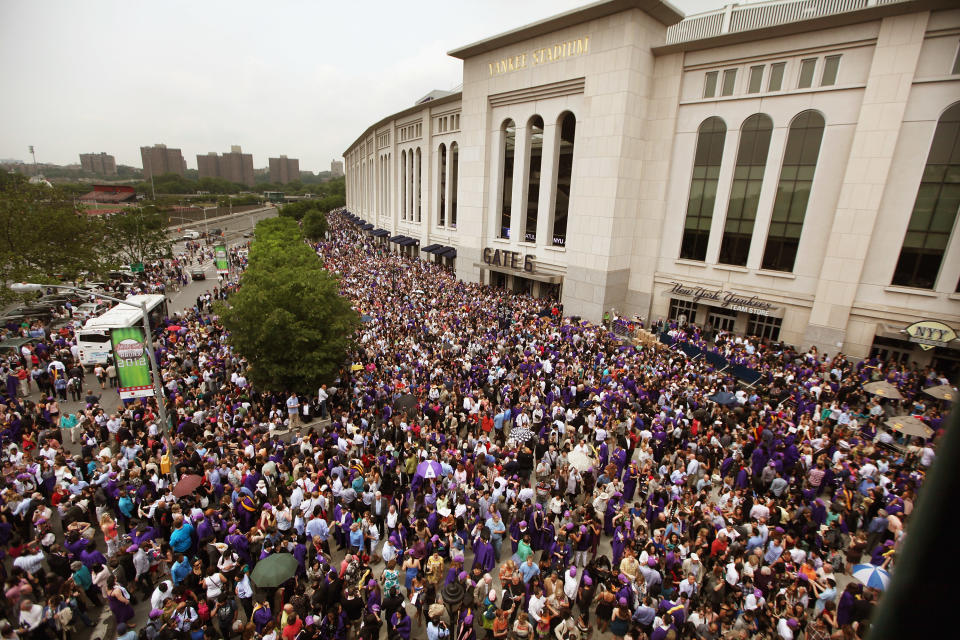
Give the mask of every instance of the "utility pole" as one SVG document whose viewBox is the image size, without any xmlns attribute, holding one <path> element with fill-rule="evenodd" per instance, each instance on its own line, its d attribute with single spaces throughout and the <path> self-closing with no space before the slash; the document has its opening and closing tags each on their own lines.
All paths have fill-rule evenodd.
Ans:
<svg viewBox="0 0 960 640">
<path fill-rule="evenodd" d="M 29 145 L 29 151 L 32 156 L 34 169 L 35 171 L 35 176 L 40 176 L 37 164 L 34 145 Z"/>
</svg>

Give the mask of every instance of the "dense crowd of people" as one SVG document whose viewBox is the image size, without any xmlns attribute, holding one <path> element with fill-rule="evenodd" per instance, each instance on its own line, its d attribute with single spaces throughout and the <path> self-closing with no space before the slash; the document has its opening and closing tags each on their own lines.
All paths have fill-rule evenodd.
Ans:
<svg viewBox="0 0 960 640">
<path fill-rule="evenodd" d="M 320 388 L 273 395 L 252 387 L 211 305 L 240 286 L 234 278 L 214 288 L 154 334 L 174 450 L 166 450 L 153 401 L 120 402 L 108 387 L 85 389 L 84 410 L 62 416 L 56 398 L 33 400 L 14 372 L 34 364 L 45 370 L 75 367 L 68 333 L 44 336 L 28 354 L 11 354 L 0 422 L 4 459 L 0 543 L 5 594 L 0 638 L 54 638 L 91 624 L 98 606 L 108 606 L 119 638 L 403 639 L 580 639 L 863 638 L 881 592 L 849 576 L 859 562 L 893 572 L 912 508 L 935 454 L 934 439 L 908 441 L 881 428 L 886 416 L 913 412 L 939 433 L 947 407 L 922 392 L 946 381 L 930 368 L 822 354 L 662 320 L 653 327 L 757 368 L 763 380 L 748 389 L 708 363 L 664 347 L 637 347 L 600 326 L 565 318 L 539 300 L 460 280 L 441 266 L 399 255 L 333 213 L 328 239 L 315 248 L 364 319 L 339 380 Z M 865 382 L 888 380 L 908 399 L 902 405 L 863 393 Z M 263 573 L 286 553 L 295 560 L 288 573 L 268 581 Z M 709 398 L 726 390 L 736 401 L 720 405 Z M 173 481 L 173 471 L 181 481 L 199 476 L 187 492 Z M 136 603 L 149 602 L 148 614 L 137 616 Z"/>
</svg>

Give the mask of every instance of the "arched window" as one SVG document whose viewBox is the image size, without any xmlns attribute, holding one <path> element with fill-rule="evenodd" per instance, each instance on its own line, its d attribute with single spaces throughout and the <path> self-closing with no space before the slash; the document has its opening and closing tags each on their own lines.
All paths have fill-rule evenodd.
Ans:
<svg viewBox="0 0 960 640">
<path fill-rule="evenodd" d="M 789 272 L 793 271 L 825 125 L 822 115 L 813 110 L 803 112 L 796 116 L 791 124 L 787 142 L 762 263 L 762 269 Z"/>
<path fill-rule="evenodd" d="M 439 226 L 446 226 L 446 180 L 447 158 L 446 146 L 442 142 L 439 146 L 438 188 L 438 222 Z"/>
<path fill-rule="evenodd" d="M 902 286 L 929 289 L 934 289 L 960 205 L 960 103 L 956 103 L 944 112 L 938 122 L 899 257 L 894 272 L 892 284 Z"/>
<path fill-rule="evenodd" d="M 508 119 L 503 124 L 501 128 L 502 137 L 503 165 L 501 197 L 501 210 L 497 236 L 501 238 L 510 238 L 511 214 L 515 145 L 515 125 L 512 119 Z"/>
<path fill-rule="evenodd" d="M 766 114 L 756 114 L 749 117 L 742 125 L 736 164 L 719 255 L 719 263 L 746 266 L 751 242 L 772 131 L 772 120 Z"/>
<path fill-rule="evenodd" d="M 542 164 L 543 138 L 544 123 L 540 116 L 535 116 L 528 122 L 529 161 L 528 179 L 524 241 L 532 243 L 536 242 L 538 218 L 538 209 L 540 190 L 540 179 Z"/>
<path fill-rule="evenodd" d="M 422 173 L 421 150 L 418 146 L 416 152 L 416 167 L 415 172 L 416 186 L 415 190 L 416 198 L 415 208 L 416 222 L 421 222 L 421 199 Z"/>
<path fill-rule="evenodd" d="M 681 258 L 701 261 L 705 260 L 711 225 L 716 193 L 726 134 L 726 124 L 718 117 L 710 117 L 699 126 L 692 177 L 680 254 Z"/>
<path fill-rule="evenodd" d="M 565 246 L 572 179 L 572 168 L 574 153 L 576 126 L 576 118 L 572 112 L 564 112 L 558 120 L 559 133 L 558 140 L 558 156 L 557 173 L 555 187 L 556 192 L 551 243 L 555 246 Z"/>
<path fill-rule="evenodd" d="M 407 221 L 414 221 L 414 207 L 415 197 L 414 186 L 415 182 L 414 175 L 414 150 L 410 149 L 407 154 L 408 160 L 408 185 L 407 189 L 408 195 L 408 208 Z"/>
<path fill-rule="evenodd" d="M 401 161 L 400 165 L 401 171 L 400 181 L 401 187 L 401 220 L 406 220 L 407 214 L 407 155 L 405 149 L 401 153 Z"/>
<path fill-rule="evenodd" d="M 450 144 L 450 162 L 451 166 L 450 185 L 450 213 L 449 218 L 451 227 L 457 227 L 457 195 L 458 173 L 458 144 L 454 142 Z"/>
</svg>

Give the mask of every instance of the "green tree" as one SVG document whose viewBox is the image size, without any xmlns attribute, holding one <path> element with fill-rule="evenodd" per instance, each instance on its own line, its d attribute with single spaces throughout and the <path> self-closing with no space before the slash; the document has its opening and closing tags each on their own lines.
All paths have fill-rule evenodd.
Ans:
<svg viewBox="0 0 960 640">
<path fill-rule="evenodd" d="M 105 260 L 112 260 L 121 265 L 130 265 L 162 258 L 172 257 L 171 242 L 166 231 L 167 217 L 155 207 L 149 206 L 141 208 L 132 208 L 109 217 L 105 222 L 103 250 Z"/>
<path fill-rule="evenodd" d="M 0 172 L 0 282 L 0 301 L 6 301 L 14 297 L 7 287 L 12 283 L 22 281 L 49 282 L 55 277 L 74 280 L 85 272 L 100 273 L 103 268 L 101 248 L 103 236 L 103 221 L 87 215 L 70 195 L 57 188 L 39 184 L 30 184 L 25 176 Z"/>
<path fill-rule="evenodd" d="M 312 200 L 301 200 L 283 205 L 280 209 L 280 216 L 289 218 L 293 218 L 297 220 L 301 220 L 307 212 L 315 208 Z"/>
<path fill-rule="evenodd" d="M 322 239 L 326 234 L 328 227 L 328 223 L 325 211 L 316 208 L 307 212 L 304 216 L 302 224 L 302 231 L 304 236 L 310 240 L 316 242 Z"/>
<path fill-rule="evenodd" d="M 269 391 L 282 392 L 290 390 L 313 393 L 320 384 L 330 382 L 343 363 L 360 319 L 347 300 L 339 296 L 339 281 L 323 268 L 315 253 L 303 241 L 297 224 L 293 219 L 280 217 L 262 221 L 256 225 L 249 265 L 242 277 L 240 289 L 216 309 L 230 333 L 231 344 L 250 364 L 249 379 L 256 385 Z"/>
</svg>

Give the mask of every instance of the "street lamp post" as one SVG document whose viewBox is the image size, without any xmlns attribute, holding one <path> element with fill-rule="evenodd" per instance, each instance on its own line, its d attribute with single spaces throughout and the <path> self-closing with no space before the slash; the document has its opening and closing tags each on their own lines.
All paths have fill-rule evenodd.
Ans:
<svg viewBox="0 0 960 640">
<path fill-rule="evenodd" d="M 209 233 L 208 228 L 207 217 L 207 213 L 208 207 L 203 207 L 204 225 L 204 236 L 208 236 Z M 209 209 L 218 209 L 218 207 L 209 207 Z"/>
<path fill-rule="evenodd" d="M 173 483 L 177 483 L 177 475 L 176 468 L 173 462 L 173 449 L 169 433 L 170 426 L 166 410 L 163 391 L 160 383 L 161 373 L 155 355 L 152 343 L 152 333 L 146 303 L 136 304 L 129 301 L 80 288 L 67 285 L 45 285 L 33 283 L 16 283 L 9 286 L 11 290 L 22 292 L 39 291 L 46 287 L 92 295 L 121 304 L 133 307 L 141 310 L 145 342 L 153 378 L 154 391 L 161 425 L 161 432 L 171 460 L 171 467 L 170 471 Z"/>
</svg>

